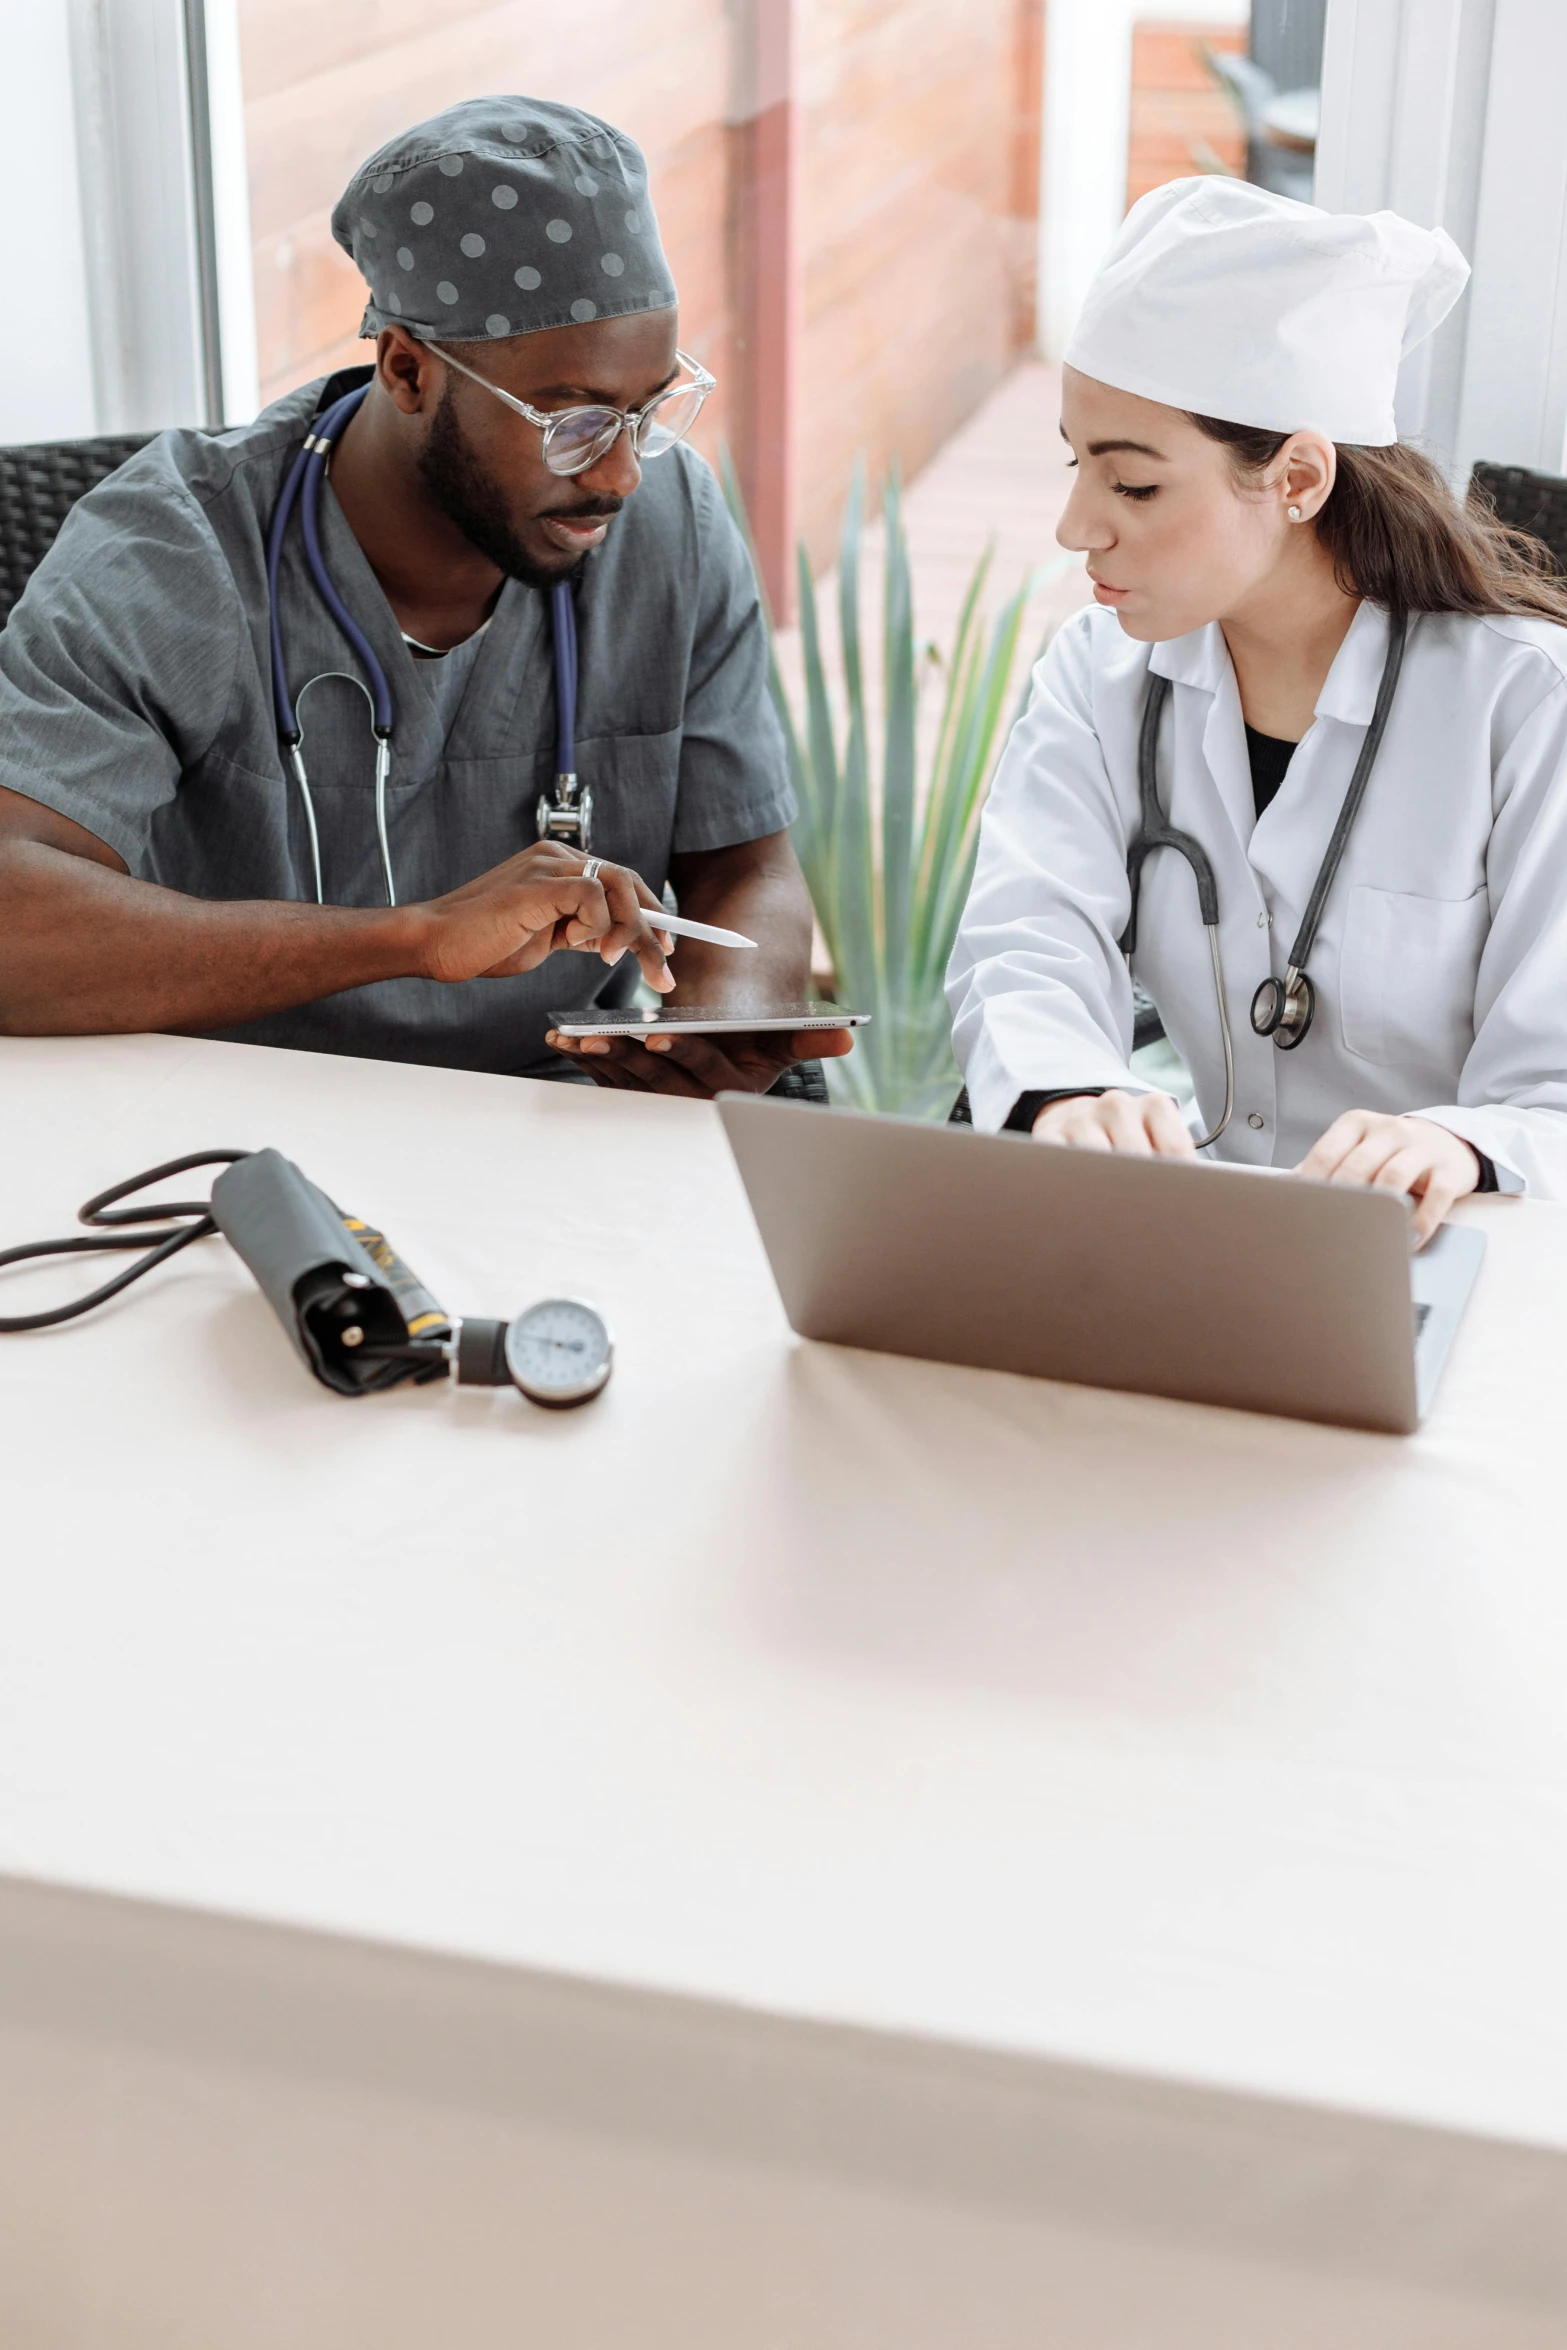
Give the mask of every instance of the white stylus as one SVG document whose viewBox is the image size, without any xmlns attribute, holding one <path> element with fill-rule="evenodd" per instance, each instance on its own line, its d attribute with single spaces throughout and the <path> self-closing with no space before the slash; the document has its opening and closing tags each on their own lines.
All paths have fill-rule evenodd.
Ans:
<svg viewBox="0 0 1567 2350">
<path fill-rule="evenodd" d="M 642 910 L 649 927 L 679 937 L 685 937 L 727 948 L 756 950 L 758 942 L 742 934 L 669 913 L 661 907 L 656 910 L 645 906 Z"/>
</svg>

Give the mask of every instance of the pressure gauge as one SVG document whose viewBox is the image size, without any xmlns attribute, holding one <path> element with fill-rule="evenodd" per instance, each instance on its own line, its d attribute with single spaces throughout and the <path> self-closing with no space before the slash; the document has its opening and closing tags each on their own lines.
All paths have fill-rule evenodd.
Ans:
<svg viewBox="0 0 1567 2350">
<path fill-rule="evenodd" d="M 512 1382 L 527 1398 L 545 1407 L 564 1408 L 585 1402 L 600 1392 L 610 1378 L 614 1350 L 608 1328 L 596 1310 L 584 1302 L 566 1297 L 540 1300 L 519 1313 L 506 1328 L 504 1343 L 505 1366 Z"/>
</svg>

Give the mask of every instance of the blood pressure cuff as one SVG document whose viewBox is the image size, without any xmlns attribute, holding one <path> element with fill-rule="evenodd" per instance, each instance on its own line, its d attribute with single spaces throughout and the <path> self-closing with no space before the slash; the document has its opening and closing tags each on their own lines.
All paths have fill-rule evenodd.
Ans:
<svg viewBox="0 0 1567 2350">
<path fill-rule="evenodd" d="M 247 1265 L 304 1362 L 317 1379 L 339 1394 L 356 1395 L 382 1390 L 412 1378 L 419 1383 L 448 1375 L 444 1357 L 397 1358 L 380 1350 L 449 1337 L 448 1317 L 378 1232 L 343 1212 L 278 1151 L 267 1148 L 236 1161 L 213 1184 L 210 1209 L 217 1226 Z"/>
</svg>

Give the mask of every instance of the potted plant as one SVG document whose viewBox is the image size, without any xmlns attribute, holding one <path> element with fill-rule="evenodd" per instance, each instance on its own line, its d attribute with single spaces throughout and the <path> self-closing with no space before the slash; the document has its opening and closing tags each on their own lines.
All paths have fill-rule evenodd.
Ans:
<svg viewBox="0 0 1567 2350">
<path fill-rule="evenodd" d="M 832 1096 L 855 1107 L 936 1121 L 948 1117 L 962 1083 L 952 1052 L 943 980 L 973 872 L 981 811 L 996 760 L 1025 607 L 1036 586 L 1068 566 L 1070 558 L 1024 580 L 987 632 L 980 605 L 992 562 L 988 549 L 972 575 L 949 656 L 930 655 L 947 682 L 927 775 L 918 774 L 918 649 L 899 481 L 894 473 L 885 494 L 886 549 L 880 758 L 871 743 L 860 619 L 863 474 L 857 471 L 843 521 L 838 586 L 844 724 L 841 741 L 827 681 L 816 592 L 803 546 L 797 552 L 805 710 L 797 719 L 773 654 L 769 675 L 800 810 L 793 835 L 841 999 L 873 1016 L 848 1057 L 825 1064 Z M 732 470 L 725 468 L 726 491 L 743 529 L 745 520 Z"/>
</svg>

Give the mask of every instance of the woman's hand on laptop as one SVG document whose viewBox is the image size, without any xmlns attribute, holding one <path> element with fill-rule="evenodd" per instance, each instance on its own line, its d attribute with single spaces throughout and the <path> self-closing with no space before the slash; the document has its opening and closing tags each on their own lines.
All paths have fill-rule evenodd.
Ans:
<svg viewBox="0 0 1567 2350">
<path fill-rule="evenodd" d="M 1470 1145 L 1443 1127 L 1422 1117 L 1353 1110 L 1340 1114 L 1298 1166 L 1295 1173 L 1325 1181 L 1377 1186 L 1408 1194 L 1415 1202 L 1413 1225 L 1417 1247 L 1425 1245 L 1455 1203 L 1475 1190 L 1480 1178 L 1479 1160 Z"/>
<path fill-rule="evenodd" d="M 1112 1089 L 1101 1094 L 1070 1096 L 1044 1105 L 1033 1124 L 1032 1137 L 1043 1142 L 1093 1150 L 1180 1157 L 1195 1156 L 1195 1142 L 1173 1098 L 1161 1092 L 1138 1094 Z"/>
</svg>

